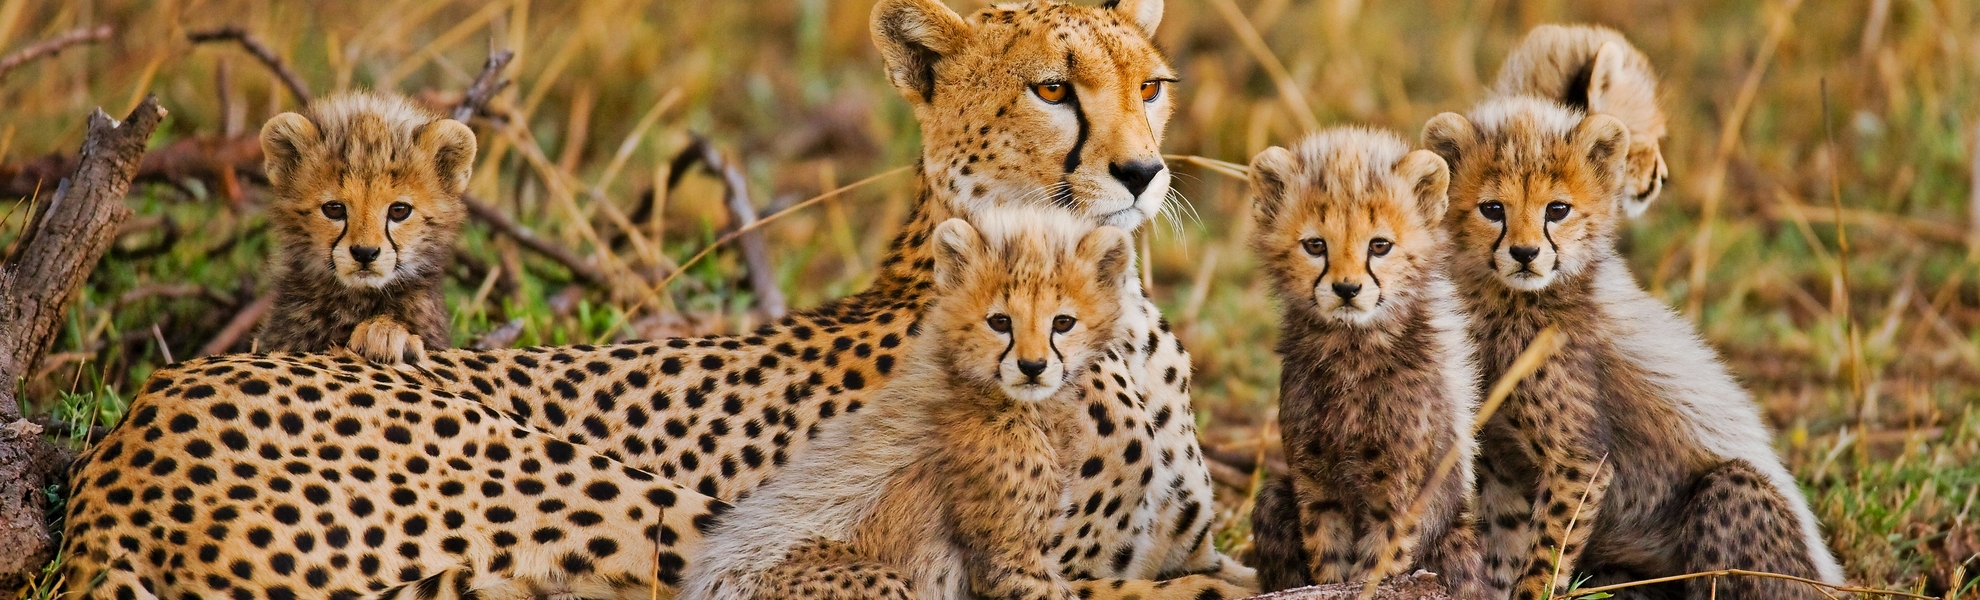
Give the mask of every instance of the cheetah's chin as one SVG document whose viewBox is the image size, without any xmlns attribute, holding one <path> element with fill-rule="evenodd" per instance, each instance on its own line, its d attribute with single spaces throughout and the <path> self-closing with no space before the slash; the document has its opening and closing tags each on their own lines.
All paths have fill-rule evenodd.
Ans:
<svg viewBox="0 0 1980 600">
<path fill-rule="evenodd" d="M 1042 383 L 1002 384 L 1002 389 L 1011 399 L 1023 402 L 1039 402 L 1051 398 L 1062 386 L 1055 382 Z"/>
<path fill-rule="evenodd" d="M 375 270 L 368 270 L 346 273 L 339 273 L 338 280 L 346 286 L 351 288 L 374 289 L 381 288 L 394 281 L 396 271 L 386 270 L 381 273 Z"/>
<path fill-rule="evenodd" d="M 1555 272 L 1540 274 L 1527 270 L 1522 270 L 1509 273 L 1500 272 L 1498 279 L 1510 288 L 1517 291 L 1533 292 L 1542 290 L 1548 287 L 1555 278 Z"/>
</svg>

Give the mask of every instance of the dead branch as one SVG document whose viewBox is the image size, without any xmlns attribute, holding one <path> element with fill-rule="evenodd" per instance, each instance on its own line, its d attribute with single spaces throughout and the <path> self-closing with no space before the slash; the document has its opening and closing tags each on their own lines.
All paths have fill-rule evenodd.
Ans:
<svg viewBox="0 0 1980 600">
<path fill-rule="evenodd" d="M 0 80 L 13 70 L 27 63 L 41 58 L 55 56 L 68 47 L 107 40 L 112 35 L 112 28 L 106 25 L 93 28 L 79 28 L 70 30 L 29 46 L 0 58 Z"/>
<path fill-rule="evenodd" d="M 257 137 L 252 134 L 233 137 L 200 136 L 183 138 L 144 156 L 134 176 L 136 182 L 160 182 L 177 184 L 188 179 L 197 179 L 231 201 L 245 198 L 240 179 L 263 183 L 261 150 Z M 0 166 L 0 196 L 24 197 L 54 188 L 57 181 L 78 167 L 77 157 L 52 154 L 21 163 Z"/>
<path fill-rule="evenodd" d="M 509 86 L 513 82 L 500 77 L 501 72 L 514 57 L 514 51 L 504 49 L 493 53 L 486 61 L 481 72 L 468 89 L 461 103 L 452 112 L 452 118 L 457 121 L 465 122 L 478 113 L 489 117 L 488 102 Z"/>
<path fill-rule="evenodd" d="M 245 307 L 230 320 L 217 335 L 199 349 L 192 358 L 208 356 L 225 353 L 235 347 L 241 339 L 251 333 L 273 307 L 275 297 L 270 293 L 259 298 Z"/>
<path fill-rule="evenodd" d="M 25 241 L 0 266 L 0 546 L 11 550 L 0 554 L 0 588 L 12 589 L 10 584 L 45 562 L 52 551 L 51 536 L 46 530 L 42 490 L 48 481 L 59 479 L 61 453 L 39 437 L 41 427 L 25 422 L 16 396 L 17 382 L 32 371 L 58 335 L 70 302 L 111 245 L 118 228 L 133 213 L 123 202 L 151 135 L 167 112 L 150 96 L 120 123 L 99 109 L 90 116 L 77 170 L 30 219 Z"/>
<path fill-rule="evenodd" d="M 592 287 L 605 288 L 609 286 L 609 279 L 600 268 L 587 262 L 573 252 L 551 241 L 538 236 L 528 228 L 519 224 L 499 209 L 468 195 L 463 195 L 462 200 L 472 217 L 489 225 L 498 232 L 515 240 L 525 247 L 565 267 L 577 279 Z"/>
<path fill-rule="evenodd" d="M 693 140 L 671 163 L 670 180 L 667 184 L 670 188 L 698 162 L 723 179 L 725 190 L 725 205 L 730 214 L 734 229 L 741 233 L 738 240 L 748 271 L 751 284 L 756 294 L 758 307 L 771 317 L 782 317 L 786 311 L 785 301 L 777 285 L 763 233 L 749 229 L 758 219 L 747 189 L 747 182 L 738 166 L 731 162 L 705 137 L 694 135 Z"/>
<path fill-rule="evenodd" d="M 517 318 L 509 321 L 477 337 L 470 347 L 476 350 L 487 350 L 504 349 L 512 347 L 523 331 L 524 323 L 523 319 Z"/>
<path fill-rule="evenodd" d="M 107 435 L 108 429 L 98 425 L 90 425 L 86 427 L 79 424 L 52 417 L 38 417 L 28 419 L 29 422 L 41 427 L 44 432 L 49 434 L 68 438 L 75 441 L 90 443 L 100 440 Z"/>
<path fill-rule="evenodd" d="M 230 41 L 238 42 L 244 49 L 258 59 L 281 79 L 299 105 L 306 105 L 313 97 L 303 80 L 286 66 L 285 62 L 255 36 L 237 25 L 229 25 L 217 29 L 188 32 L 188 39 L 196 44 Z"/>
<path fill-rule="evenodd" d="M 1376 586 L 1372 595 L 1366 596 L 1366 600 L 1449 600 L 1451 596 L 1434 574 L 1420 570 L 1411 575 L 1394 577 Z M 1339 583 L 1298 588 L 1255 596 L 1251 600 L 1355 600 L 1363 598 L 1363 584 L 1357 583 Z"/>
</svg>

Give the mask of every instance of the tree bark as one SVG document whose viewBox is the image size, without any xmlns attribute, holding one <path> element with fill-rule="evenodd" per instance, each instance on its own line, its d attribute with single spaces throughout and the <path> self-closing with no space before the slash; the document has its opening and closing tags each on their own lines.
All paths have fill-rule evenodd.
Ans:
<svg viewBox="0 0 1980 600">
<path fill-rule="evenodd" d="M 60 480 L 70 458 L 67 452 L 40 437 L 41 428 L 25 420 L 17 396 L 22 378 L 31 371 L 59 333 L 68 306 L 113 241 L 118 228 L 133 213 L 123 202 L 151 135 L 166 113 L 151 96 L 120 123 L 99 109 L 91 115 L 76 170 L 35 213 L 16 253 L 0 264 L 0 549 L 0 589 L 12 589 L 52 556 L 53 539 L 46 527 L 46 485 Z"/>
</svg>

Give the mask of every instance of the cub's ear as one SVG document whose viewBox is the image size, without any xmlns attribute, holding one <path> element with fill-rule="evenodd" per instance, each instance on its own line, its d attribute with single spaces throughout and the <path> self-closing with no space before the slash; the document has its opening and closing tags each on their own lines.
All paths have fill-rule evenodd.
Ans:
<svg viewBox="0 0 1980 600">
<path fill-rule="evenodd" d="M 1130 18 L 1143 31 L 1145 36 L 1153 38 L 1161 20 L 1164 10 L 1164 0 L 1111 0 L 1103 5 L 1107 8 Z"/>
<path fill-rule="evenodd" d="M 416 134 L 417 145 L 423 153 L 433 158 L 436 175 L 446 191 L 457 196 L 464 193 L 471 177 L 473 164 L 478 149 L 476 137 L 470 128 L 461 122 L 450 119 L 440 119 L 422 126 Z"/>
<path fill-rule="evenodd" d="M 259 138 L 264 155 L 264 171 L 270 182 L 278 187 L 286 184 L 300 167 L 306 153 L 321 143 L 319 128 L 302 115 L 292 112 L 285 112 L 272 118 L 264 124 Z"/>
<path fill-rule="evenodd" d="M 1292 154 L 1285 148 L 1274 146 L 1266 149 L 1255 156 L 1249 166 L 1249 180 L 1255 200 L 1255 216 L 1261 224 L 1271 223 L 1278 218 L 1287 202 L 1287 196 L 1297 162 Z"/>
<path fill-rule="evenodd" d="M 1428 150 L 1414 150 L 1407 154 L 1397 165 L 1397 173 L 1412 185 L 1414 207 L 1425 224 L 1433 229 L 1440 224 L 1448 208 L 1448 189 L 1450 181 L 1450 170 L 1443 158 Z"/>
<path fill-rule="evenodd" d="M 1123 230 L 1112 226 L 1102 226 L 1086 234 L 1079 243 L 1076 254 L 1081 262 L 1094 265 L 1097 281 L 1110 290 L 1121 290 L 1137 283 L 1134 267 L 1135 258 L 1132 237 Z"/>
<path fill-rule="evenodd" d="M 1444 159 L 1450 169 L 1455 170 L 1460 163 L 1461 156 L 1478 139 L 1479 133 L 1473 124 L 1462 115 L 1447 112 L 1436 116 L 1426 123 L 1422 135 L 1423 145 Z"/>
<path fill-rule="evenodd" d="M 1605 112 L 1607 108 L 1604 97 L 1612 82 L 1622 75 L 1625 57 L 1629 49 L 1618 46 L 1615 42 L 1605 42 L 1597 51 L 1590 66 L 1587 88 L 1583 92 L 1587 101 L 1585 108 L 1589 113 Z"/>
<path fill-rule="evenodd" d="M 937 289 L 947 291 L 960 285 L 968 268 L 978 257 L 982 242 L 977 230 L 965 220 L 952 218 L 938 225 L 931 238 L 932 250 L 934 257 L 934 278 Z"/>
<path fill-rule="evenodd" d="M 935 66 L 942 59 L 960 50 L 968 42 L 969 26 L 959 15 L 938 0 L 881 0 L 873 10 L 871 18 L 871 35 L 876 46 L 881 52 L 888 78 L 901 94 L 911 102 L 927 103 L 933 100 L 935 77 Z"/>
<path fill-rule="evenodd" d="M 1594 114 L 1584 118 L 1570 135 L 1570 139 L 1577 154 L 1587 159 L 1589 167 L 1597 174 L 1597 179 L 1609 190 L 1619 195 L 1625 184 L 1629 141 L 1629 132 L 1622 122 L 1615 117 L 1604 114 Z"/>
</svg>

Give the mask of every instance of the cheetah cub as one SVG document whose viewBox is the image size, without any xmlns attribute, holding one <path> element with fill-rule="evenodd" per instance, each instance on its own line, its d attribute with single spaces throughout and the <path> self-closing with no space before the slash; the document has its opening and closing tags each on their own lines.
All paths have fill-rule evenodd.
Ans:
<svg viewBox="0 0 1980 600">
<path fill-rule="evenodd" d="M 1386 577 L 1424 568 L 1439 573 L 1457 590 L 1476 569 L 1476 546 L 1471 520 L 1473 439 L 1470 420 L 1477 401 L 1475 365 L 1454 288 L 1442 272 L 1444 241 L 1438 227 L 1446 208 L 1449 171 L 1443 159 L 1428 150 L 1413 150 L 1393 133 L 1361 128 L 1338 128 L 1312 134 L 1289 150 L 1273 146 L 1253 159 L 1250 171 L 1255 200 L 1253 248 L 1281 304 L 1283 372 L 1279 414 L 1291 476 L 1269 484 L 1260 494 L 1254 514 L 1255 558 L 1262 588 L 1276 590 L 1319 583 L 1362 582 L 1374 572 Z M 1441 458 L 1455 449 L 1462 465 L 1433 489 L 1423 490 Z M 1430 494 L 1421 515 L 1406 514 L 1422 493 Z"/>
<path fill-rule="evenodd" d="M 345 346 L 372 361 L 390 364 L 409 359 L 424 361 L 426 350 L 450 347 L 448 320 L 441 280 L 466 212 L 462 197 L 478 146 L 473 132 L 461 122 L 440 118 L 397 95 L 354 93 L 313 101 L 302 114 L 282 113 L 264 125 L 261 136 L 266 172 L 276 194 L 268 213 L 281 248 L 273 311 L 259 337 L 265 350 L 319 352 Z"/>
<path fill-rule="evenodd" d="M 1479 471 L 1485 572 L 1493 585 L 1512 586 L 1520 600 L 1536 600 L 1587 575 L 1593 585 L 1728 568 L 1779 572 L 1840 584 L 1841 574 L 1795 481 L 1777 457 L 1756 406 L 1689 324 L 1642 290 L 1613 247 L 1625 192 L 1630 132 L 1621 120 L 1604 114 L 1585 115 L 1548 100 L 1529 97 L 1488 100 L 1467 117 L 1446 112 L 1425 125 L 1425 144 L 1452 164 L 1451 206 L 1444 223 L 1453 243 L 1448 272 L 1472 318 L 1470 334 L 1481 363 L 1481 386 L 1496 380 L 1543 327 L 1556 326 L 1565 341 L 1544 367 L 1523 381 L 1480 431 Z M 1813 588 L 1769 579 L 1730 578 L 1716 584 L 1719 598 L 1820 598 Z M 1662 591 L 1699 599 L 1712 595 L 1712 582 L 1696 578 Z"/>
<path fill-rule="evenodd" d="M 1668 168 L 1661 153 L 1660 142 L 1665 137 L 1667 116 L 1660 105 L 1657 90 L 1658 80 L 1648 58 L 1619 33 L 1606 27 L 1583 25 L 1544 25 L 1534 28 L 1506 58 L 1491 92 L 1494 97 L 1536 96 L 1551 99 L 1573 109 L 1618 117 L 1629 130 L 1631 143 L 1627 155 L 1627 184 L 1623 207 L 1629 217 L 1639 217 L 1658 196 L 1668 179 Z"/>
<path fill-rule="evenodd" d="M 933 234 L 935 303 L 921 318 L 922 333 L 893 378 L 860 414 L 827 424 L 809 450 L 725 516 L 685 578 L 684 599 L 1046 598 L 1213 598 L 1245 596 L 1247 591 L 1201 575 L 1168 582 L 1091 580 L 1069 583 L 1044 548 L 1065 500 L 1056 447 L 1057 431 L 1084 407 L 1077 381 L 1097 359 L 1130 341 L 1116 330 L 1124 291 L 1135 289 L 1130 236 L 1115 227 L 1084 229 L 1076 220 L 1034 209 L 980 215 L 980 230 L 957 218 L 940 223 Z"/>
</svg>

